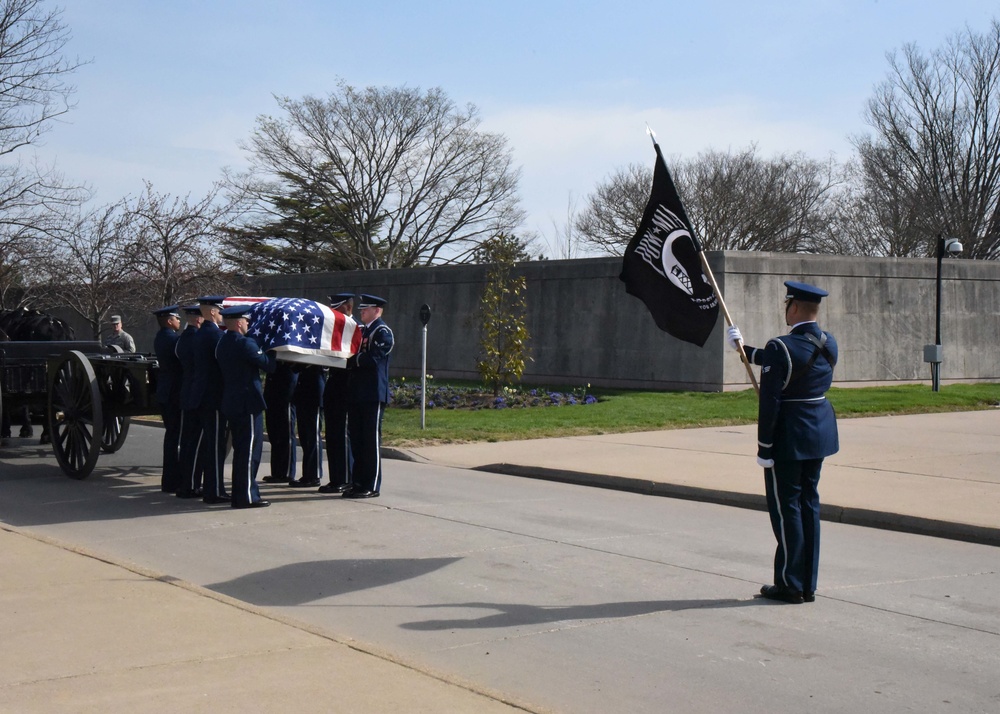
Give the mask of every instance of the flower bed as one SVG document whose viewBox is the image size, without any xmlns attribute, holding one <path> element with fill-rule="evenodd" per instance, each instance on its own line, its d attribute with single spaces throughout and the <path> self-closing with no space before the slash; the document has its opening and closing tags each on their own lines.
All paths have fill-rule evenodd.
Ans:
<svg viewBox="0 0 1000 714">
<path fill-rule="evenodd" d="M 590 385 L 568 392 L 551 391 L 544 388 L 531 388 L 505 387 L 499 396 L 482 387 L 468 387 L 445 385 L 433 385 L 428 381 L 426 409 L 461 409 L 470 410 L 582 405 L 597 403 L 597 398 L 586 392 Z M 404 379 L 390 380 L 391 407 L 407 409 L 420 408 L 421 400 L 421 387 L 419 381 L 409 382 Z"/>
</svg>

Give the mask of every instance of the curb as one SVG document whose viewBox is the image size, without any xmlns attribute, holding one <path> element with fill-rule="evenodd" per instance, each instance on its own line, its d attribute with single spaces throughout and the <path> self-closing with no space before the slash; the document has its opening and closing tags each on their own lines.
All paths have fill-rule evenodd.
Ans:
<svg viewBox="0 0 1000 714">
<path fill-rule="evenodd" d="M 767 511 L 765 496 L 761 494 L 748 494 L 657 482 L 647 480 L 504 463 L 474 466 L 472 470 L 623 491 L 640 494 L 703 502 L 760 511 Z M 1000 547 L 1000 529 L 938 520 L 830 504 L 821 504 L 821 519 L 825 521 L 940 538 L 996 547 Z"/>
<path fill-rule="evenodd" d="M 640 494 L 701 502 L 766 512 L 766 498 L 761 494 L 749 494 L 658 482 L 641 479 L 503 463 L 474 466 L 471 470 L 622 491 Z M 821 520 L 855 526 L 866 527 L 991 546 L 1000 547 L 1000 529 L 851 507 L 845 507 L 834 504 L 821 504 Z M 383 458 L 433 465 L 433 461 L 405 449 L 383 446 L 380 451 Z M 162 423 L 151 421 L 140 421 L 145 425 L 162 427 Z"/>
</svg>

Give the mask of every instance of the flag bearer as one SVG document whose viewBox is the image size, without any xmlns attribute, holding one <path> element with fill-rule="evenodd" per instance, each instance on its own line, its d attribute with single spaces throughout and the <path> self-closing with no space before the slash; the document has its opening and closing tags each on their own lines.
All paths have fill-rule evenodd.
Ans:
<svg viewBox="0 0 1000 714">
<path fill-rule="evenodd" d="M 825 395 L 830 386 L 838 355 L 837 342 L 831 334 L 820 329 L 817 320 L 821 300 L 828 292 L 808 284 L 786 281 L 785 322 L 791 328 L 789 334 L 773 338 L 761 349 L 742 345 L 742 335 L 736 326 L 729 327 L 727 340 L 732 347 L 743 350 L 750 361 L 761 366 L 758 426 L 758 464 L 764 468 L 766 496 L 773 531 L 777 541 L 773 583 L 761 587 L 761 597 L 794 604 L 814 601 L 817 581 L 820 541 L 820 506 L 818 483 L 824 458 L 839 451 L 838 432 L 834 410 Z"/>
</svg>

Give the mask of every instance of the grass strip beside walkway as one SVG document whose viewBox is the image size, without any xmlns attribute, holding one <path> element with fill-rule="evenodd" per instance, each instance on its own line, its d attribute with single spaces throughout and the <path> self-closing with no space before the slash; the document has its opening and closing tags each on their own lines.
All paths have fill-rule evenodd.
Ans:
<svg viewBox="0 0 1000 714">
<path fill-rule="evenodd" d="M 755 423 L 757 413 L 757 399 L 753 390 L 715 393 L 697 392 L 650 392 L 611 390 L 590 390 L 599 400 L 597 404 L 522 408 L 468 410 L 430 409 L 426 411 L 426 429 L 420 429 L 420 409 L 386 409 L 383 428 L 383 442 L 386 446 L 405 447 L 436 444 L 529 439 Z M 828 395 L 840 418 L 990 409 L 1000 407 L 1000 384 L 993 383 L 947 385 L 935 393 L 927 385 L 913 385 L 855 388 L 832 388 Z"/>
</svg>

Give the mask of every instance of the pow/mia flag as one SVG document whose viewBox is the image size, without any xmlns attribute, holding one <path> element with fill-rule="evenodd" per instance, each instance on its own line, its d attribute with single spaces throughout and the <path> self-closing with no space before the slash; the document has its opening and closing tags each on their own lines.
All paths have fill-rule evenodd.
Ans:
<svg viewBox="0 0 1000 714">
<path fill-rule="evenodd" d="M 677 338 L 703 347 L 714 327 L 719 314 L 719 302 L 710 282 L 704 273 L 700 257 L 701 246 L 695 237 L 658 145 L 654 142 L 656 157 L 651 195 L 638 230 L 626 249 L 620 279 L 626 284 L 626 292 L 642 300 L 659 328 Z"/>
</svg>

